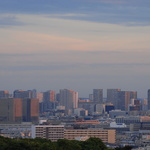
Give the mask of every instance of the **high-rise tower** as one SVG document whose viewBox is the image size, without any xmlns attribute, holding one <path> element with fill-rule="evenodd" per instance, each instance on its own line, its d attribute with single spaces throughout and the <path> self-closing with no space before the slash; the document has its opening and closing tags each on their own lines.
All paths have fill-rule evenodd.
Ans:
<svg viewBox="0 0 150 150">
<path fill-rule="evenodd" d="M 50 109 L 54 109 L 55 107 L 55 91 L 50 90 L 43 93 L 43 101 L 44 111 L 49 111 Z"/>
<path fill-rule="evenodd" d="M 121 89 L 107 89 L 107 102 L 112 102 L 110 103 L 114 104 L 115 107 L 117 105 L 117 101 L 116 103 L 118 91 L 121 91 Z"/>
<path fill-rule="evenodd" d="M 78 108 L 78 92 L 72 91 L 74 90 L 66 89 L 61 89 L 60 92 L 60 105 L 65 106 L 66 114 L 72 113 L 74 108 Z"/>
<path fill-rule="evenodd" d="M 93 89 L 93 102 L 100 104 L 104 103 L 103 102 L 103 89 Z"/>
<path fill-rule="evenodd" d="M 9 98 L 9 91 L 0 91 L 0 98 Z"/>
<path fill-rule="evenodd" d="M 137 92 L 135 91 L 118 91 L 117 105 L 117 109 L 126 110 L 126 112 L 129 108 L 130 100 L 133 99 L 137 99 Z"/>
<path fill-rule="evenodd" d="M 36 122 L 37 124 L 39 117 L 39 103 L 38 99 L 27 99 L 11 98 L 2 98 L 4 99 L 0 99 L 0 122 Z"/>
<path fill-rule="evenodd" d="M 14 93 L 13 97 L 16 98 L 21 98 L 25 99 L 30 98 L 36 98 L 36 91 L 34 90 L 26 90 L 28 91 L 22 90 L 15 90 Z"/>
</svg>

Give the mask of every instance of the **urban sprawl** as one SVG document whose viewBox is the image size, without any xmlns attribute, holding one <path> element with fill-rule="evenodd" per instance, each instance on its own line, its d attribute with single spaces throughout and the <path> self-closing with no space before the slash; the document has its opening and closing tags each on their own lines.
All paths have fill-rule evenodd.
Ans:
<svg viewBox="0 0 150 150">
<path fill-rule="evenodd" d="M 82 98 L 78 97 L 78 92 L 70 89 L 60 89 L 58 94 L 54 90 L 50 90 L 43 92 L 38 92 L 34 89 L 35 90 L 15 90 L 12 95 L 8 91 L 0 90 L 0 135 L 5 137 L 14 138 L 34 138 L 39 137 L 48 139 L 52 141 L 56 141 L 59 139 L 63 139 L 84 141 L 92 137 L 100 138 L 108 147 L 131 146 L 135 149 L 139 150 L 146 150 L 150 149 L 150 90 L 147 91 L 147 99 L 137 98 L 137 91 L 123 91 L 120 89 L 107 89 L 107 96 L 105 99 L 103 96 L 103 89 L 93 89 L 92 94 L 89 94 L 88 98 Z"/>
</svg>

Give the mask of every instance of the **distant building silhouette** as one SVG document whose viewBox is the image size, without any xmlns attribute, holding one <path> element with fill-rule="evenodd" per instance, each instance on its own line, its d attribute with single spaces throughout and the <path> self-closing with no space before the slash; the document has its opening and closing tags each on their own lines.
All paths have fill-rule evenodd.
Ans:
<svg viewBox="0 0 150 150">
<path fill-rule="evenodd" d="M 115 109 L 115 108 L 113 104 L 109 104 L 105 105 L 105 113 L 106 111 L 109 115 L 109 111 L 111 111 Z"/>
<path fill-rule="evenodd" d="M 73 109 L 78 108 L 78 92 L 72 91 L 74 90 L 66 89 L 61 89 L 60 92 L 60 105 L 65 106 L 66 115 L 67 113 L 68 115 L 73 113 Z"/>
<path fill-rule="evenodd" d="M 37 97 L 36 94 L 36 90 L 26 90 L 28 91 L 22 90 L 15 90 L 13 94 L 13 97 L 16 98 L 21 98 L 25 99 L 30 98 L 36 98 Z"/>
<path fill-rule="evenodd" d="M 116 100 L 118 96 L 118 91 L 121 91 L 121 89 L 107 89 L 107 102 L 112 102 L 110 103 L 114 104 L 115 107 L 117 105 L 117 101 Z"/>
<path fill-rule="evenodd" d="M 0 91 L 0 98 L 9 98 L 9 91 Z"/>
<path fill-rule="evenodd" d="M 103 89 L 93 89 L 93 102 L 100 104 L 104 103 L 103 102 Z"/>
<path fill-rule="evenodd" d="M 118 109 L 125 110 L 127 111 L 129 108 L 130 100 L 133 99 L 137 99 L 137 92 L 135 91 L 118 91 L 118 95 L 116 108 Z"/>
<path fill-rule="evenodd" d="M 49 111 L 51 109 L 55 109 L 55 91 L 50 90 L 43 93 L 43 106 L 44 108 L 43 107 L 44 111 Z"/>
</svg>

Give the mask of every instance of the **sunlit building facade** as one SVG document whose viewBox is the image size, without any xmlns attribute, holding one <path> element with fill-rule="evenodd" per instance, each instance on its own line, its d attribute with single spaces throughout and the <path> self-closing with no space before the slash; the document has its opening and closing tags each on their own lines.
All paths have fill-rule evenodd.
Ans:
<svg viewBox="0 0 150 150">
<path fill-rule="evenodd" d="M 0 122 L 38 122 L 39 116 L 39 103 L 38 99 L 23 99 L 10 98 L 6 99 L 0 99 Z"/>
<path fill-rule="evenodd" d="M 66 115 L 67 114 L 72 114 L 74 109 L 77 108 L 78 108 L 78 92 L 72 91 L 74 90 L 66 89 L 61 89 L 60 92 L 60 105 L 65 106 Z"/>
<path fill-rule="evenodd" d="M 77 138 L 82 137 L 86 137 L 88 136 L 89 138 L 92 137 L 100 138 L 104 143 L 109 143 L 114 144 L 116 141 L 116 130 L 112 129 L 98 129 L 94 128 L 96 129 L 65 129 L 64 133 L 64 137 L 65 139 L 74 140 Z"/>
</svg>

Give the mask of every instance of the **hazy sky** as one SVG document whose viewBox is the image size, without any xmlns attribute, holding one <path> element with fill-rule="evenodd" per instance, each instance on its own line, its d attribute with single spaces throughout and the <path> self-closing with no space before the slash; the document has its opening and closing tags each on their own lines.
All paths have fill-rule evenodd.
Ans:
<svg viewBox="0 0 150 150">
<path fill-rule="evenodd" d="M 120 88 L 123 90 L 138 90 L 138 97 L 147 97 L 147 91 L 150 87 L 150 4 L 150 0 L 0 0 L 0 90 L 7 90 L 12 91 L 18 89 L 22 89 L 26 90 L 35 88 L 39 91 L 54 90 L 58 91 L 60 89 L 65 88 L 72 89 L 79 92 L 79 96 L 88 97 L 88 94 L 92 93 L 92 89 L 97 88 L 102 88 L 105 92 L 107 88 Z"/>
</svg>

